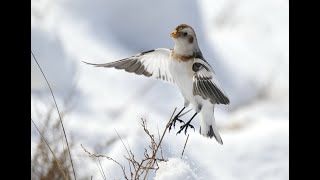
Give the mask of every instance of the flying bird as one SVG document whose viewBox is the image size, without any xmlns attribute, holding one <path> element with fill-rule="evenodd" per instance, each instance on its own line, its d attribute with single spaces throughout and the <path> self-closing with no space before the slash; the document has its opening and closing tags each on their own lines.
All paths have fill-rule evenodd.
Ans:
<svg viewBox="0 0 320 180">
<path fill-rule="evenodd" d="M 199 47 L 195 31 L 191 26 L 184 24 L 179 24 L 170 35 L 174 40 L 174 45 L 173 49 L 159 48 L 139 53 L 130 57 L 120 60 L 103 64 L 96 64 L 85 62 L 85 63 L 99 67 L 122 69 L 128 72 L 155 78 L 172 83 L 178 87 L 184 99 L 184 106 L 176 116 L 175 116 L 170 124 L 169 130 L 171 130 L 172 124 L 175 128 L 176 120 L 184 124 L 180 126 L 180 129 L 177 134 L 184 130 L 186 135 L 188 127 L 195 129 L 190 123 L 198 113 L 200 116 L 200 134 L 206 137 L 212 138 L 213 136 L 222 146 L 223 142 L 215 124 L 214 109 L 216 104 L 222 104 L 226 105 L 230 103 L 229 98 L 217 81 L 213 69 L 203 56 Z M 191 104 L 195 112 L 195 113 L 189 121 L 185 122 L 180 119 L 180 114 Z"/>
</svg>

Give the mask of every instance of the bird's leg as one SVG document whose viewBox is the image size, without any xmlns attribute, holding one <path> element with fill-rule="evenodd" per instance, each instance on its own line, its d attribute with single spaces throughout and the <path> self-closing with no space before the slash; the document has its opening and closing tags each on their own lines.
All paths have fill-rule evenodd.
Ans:
<svg viewBox="0 0 320 180">
<path fill-rule="evenodd" d="M 188 122 L 181 126 L 180 125 L 180 129 L 177 133 L 177 134 L 181 133 L 182 130 L 185 129 L 185 135 L 187 133 L 187 129 L 189 126 L 195 130 L 194 126 L 190 124 L 193 119 L 197 114 L 197 111 Z"/>
<path fill-rule="evenodd" d="M 177 114 L 169 124 L 169 133 L 172 127 L 172 125 L 173 125 L 175 129 L 175 125 L 176 121 L 180 121 L 178 122 L 183 123 L 185 122 L 180 119 L 179 120 L 179 116 L 183 111 L 186 107 L 183 107 L 181 111 Z"/>
</svg>

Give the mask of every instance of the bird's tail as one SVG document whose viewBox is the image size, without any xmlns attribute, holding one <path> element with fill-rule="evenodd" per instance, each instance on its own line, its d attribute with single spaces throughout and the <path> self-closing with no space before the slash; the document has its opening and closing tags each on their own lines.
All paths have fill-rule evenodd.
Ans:
<svg viewBox="0 0 320 180">
<path fill-rule="evenodd" d="M 214 116 L 214 107 L 210 106 L 212 107 L 204 107 L 201 109 L 200 116 L 200 134 L 201 134 L 206 137 L 212 138 L 213 136 L 222 146 L 223 144 L 223 142 L 220 136 L 216 127 Z"/>
</svg>

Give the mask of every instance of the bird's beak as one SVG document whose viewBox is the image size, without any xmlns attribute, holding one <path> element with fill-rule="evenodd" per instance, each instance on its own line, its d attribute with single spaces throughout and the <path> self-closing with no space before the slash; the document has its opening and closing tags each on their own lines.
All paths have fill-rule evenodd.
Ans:
<svg viewBox="0 0 320 180">
<path fill-rule="evenodd" d="M 176 38 L 177 36 L 177 31 L 175 29 L 170 35 L 171 37 Z"/>
</svg>

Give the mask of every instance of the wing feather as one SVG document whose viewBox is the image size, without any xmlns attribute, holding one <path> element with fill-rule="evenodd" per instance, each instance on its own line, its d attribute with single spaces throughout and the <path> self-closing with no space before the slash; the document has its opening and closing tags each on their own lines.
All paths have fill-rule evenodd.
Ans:
<svg viewBox="0 0 320 180">
<path fill-rule="evenodd" d="M 96 64 L 85 62 L 84 63 L 92 65 L 94 65 L 97 67 L 101 67 L 121 69 L 125 70 L 125 71 L 130 73 L 134 73 L 138 75 L 143 75 L 149 77 L 153 77 L 159 79 L 161 79 L 168 82 L 174 83 L 174 81 L 169 71 L 168 66 L 170 55 L 171 50 L 163 48 L 159 48 L 157 49 L 151 50 L 139 53 L 139 54 L 123 59 L 116 61 L 108 63 L 100 64 Z"/>
<path fill-rule="evenodd" d="M 223 90 L 218 84 L 217 80 L 215 79 L 213 70 L 212 69 L 208 63 L 200 59 L 198 59 L 194 62 L 193 67 L 194 72 L 193 83 L 193 93 L 194 95 L 198 95 L 205 99 L 209 99 L 211 103 L 218 104 L 229 104 L 230 102 L 226 94 Z"/>
</svg>

